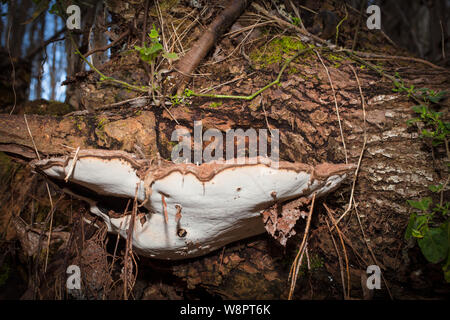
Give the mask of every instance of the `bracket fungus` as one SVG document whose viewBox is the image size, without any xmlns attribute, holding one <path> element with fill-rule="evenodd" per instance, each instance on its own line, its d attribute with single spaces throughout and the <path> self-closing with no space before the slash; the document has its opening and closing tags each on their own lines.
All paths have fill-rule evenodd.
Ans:
<svg viewBox="0 0 450 320">
<path fill-rule="evenodd" d="M 136 198 L 140 206 L 133 232 L 132 244 L 139 254 L 160 259 L 181 259 L 203 255 L 234 241 L 253 236 L 265 232 L 262 216 L 263 211 L 278 203 L 297 198 L 310 198 L 315 193 L 319 197 L 337 188 L 354 166 L 345 164 L 323 164 L 312 166 L 300 163 L 278 162 L 278 168 L 272 167 L 269 158 L 258 158 L 256 162 L 240 164 L 236 161 L 206 163 L 198 166 L 194 164 L 176 164 L 166 161 L 156 164 L 148 160 L 139 159 L 132 154 L 121 151 L 95 150 L 80 150 L 75 159 L 71 156 L 67 156 L 33 161 L 31 166 L 67 192 L 88 202 L 92 213 L 102 218 L 108 226 L 108 231 L 118 233 L 125 239 L 132 214 L 123 214 L 128 200 Z"/>
</svg>

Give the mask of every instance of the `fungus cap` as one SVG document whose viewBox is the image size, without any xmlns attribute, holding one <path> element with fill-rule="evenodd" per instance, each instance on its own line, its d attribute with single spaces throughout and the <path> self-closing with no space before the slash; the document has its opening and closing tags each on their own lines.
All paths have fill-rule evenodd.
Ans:
<svg viewBox="0 0 450 320">
<path fill-rule="evenodd" d="M 146 160 L 137 159 L 134 155 L 120 151 L 94 150 L 83 150 L 78 153 L 74 166 L 73 158 L 69 156 L 31 162 L 33 167 L 65 190 L 89 202 L 92 213 L 101 217 L 107 225 L 110 232 L 118 233 L 126 239 L 131 214 L 124 215 L 117 203 L 125 203 L 130 199 L 136 198 L 143 206 L 145 213 L 145 220 L 136 217 L 133 234 L 133 245 L 139 254 L 162 259 L 181 259 L 203 255 L 234 241 L 253 236 L 265 232 L 261 212 L 277 203 L 301 197 L 308 198 L 314 194 L 318 197 L 325 195 L 339 186 L 354 165 L 325 163 L 314 167 L 301 163 L 279 162 L 278 168 L 272 167 L 269 158 L 248 159 L 241 165 L 237 158 L 232 161 L 208 163 L 197 166 L 193 164 L 176 164 L 165 161 L 158 166 Z M 63 182 L 69 172 L 68 183 Z"/>
</svg>

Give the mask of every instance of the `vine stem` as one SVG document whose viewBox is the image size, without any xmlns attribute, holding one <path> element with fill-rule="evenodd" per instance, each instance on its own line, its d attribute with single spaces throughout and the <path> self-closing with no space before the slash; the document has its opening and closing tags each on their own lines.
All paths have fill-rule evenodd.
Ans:
<svg viewBox="0 0 450 320">
<path fill-rule="evenodd" d="M 72 35 L 72 31 L 68 30 L 68 34 L 71 41 L 75 49 L 75 54 L 79 55 L 84 62 L 86 62 L 93 71 L 100 75 L 101 79 L 101 81 L 110 81 L 115 83 L 120 84 L 130 89 L 135 90 L 141 92 L 148 92 L 149 87 L 145 86 L 140 87 L 133 85 L 130 84 L 124 81 L 118 80 L 112 77 L 107 76 L 104 74 L 99 70 L 91 63 L 88 60 L 80 51 L 78 46 Z"/>
<path fill-rule="evenodd" d="M 214 98 L 219 99 L 232 99 L 249 100 L 253 100 L 257 96 L 266 90 L 275 85 L 280 83 L 281 77 L 285 70 L 292 61 L 301 55 L 314 49 L 324 49 L 322 48 L 315 48 L 314 46 L 310 46 L 310 47 L 303 49 L 299 51 L 294 55 L 285 61 L 276 79 L 262 88 L 250 95 L 245 96 L 239 95 L 233 95 L 211 94 L 204 94 L 192 92 L 189 92 L 189 96 L 202 97 Z"/>
<path fill-rule="evenodd" d="M 130 84 L 124 81 L 118 80 L 112 77 L 107 76 L 104 74 L 99 70 L 85 58 L 83 54 L 77 49 L 76 49 L 75 53 L 79 55 L 89 66 L 92 70 L 99 74 L 101 78 L 99 79 L 102 81 L 109 81 L 120 84 L 130 89 L 132 89 L 138 91 L 147 93 L 149 88 L 146 86 L 140 87 L 133 85 Z"/>
</svg>

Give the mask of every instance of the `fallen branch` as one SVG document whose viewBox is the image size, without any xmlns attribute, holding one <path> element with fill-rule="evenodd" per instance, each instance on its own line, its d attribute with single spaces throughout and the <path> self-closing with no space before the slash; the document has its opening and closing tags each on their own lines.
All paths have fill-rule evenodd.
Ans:
<svg viewBox="0 0 450 320">
<path fill-rule="evenodd" d="M 208 27 L 200 39 L 196 42 L 192 48 L 177 64 L 176 69 L 180 74 L 181 78 L 178 82 L 178 88 L 177 95 L 181 95 L 185 89 L 187 81 L 194 71 L 216 42 L 220 38 L 227 28 L 231 26 L 236 19 L 243 13 L 247 6 L 249 1 L 245 0 L 233 0 L 230 5 L 221 12 Z"/>
</svg>

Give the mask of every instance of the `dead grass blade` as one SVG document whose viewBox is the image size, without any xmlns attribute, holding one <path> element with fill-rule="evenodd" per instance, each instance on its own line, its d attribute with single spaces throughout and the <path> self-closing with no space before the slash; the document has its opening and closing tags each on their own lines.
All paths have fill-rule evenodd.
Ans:
<svg viewBox="0 0 450 320">
<path fill-rule="evenodd" d="M 303 239 L 296 257 L 291 267 L 289 275 L 289 279 L 291 279 L 290 289 L 289 293 L 288 300 L 292 300 L 292 297 L 294 292 L 297 279 L 300 268 L 302 263 L 303 257 L 307 244 L 307 239 L 312 216 L 313 212 L 316 194 L 314 192 L 312 199 L 310 210 L 308 217 L 307 222 L 304 233 Z"/>
</svg>

